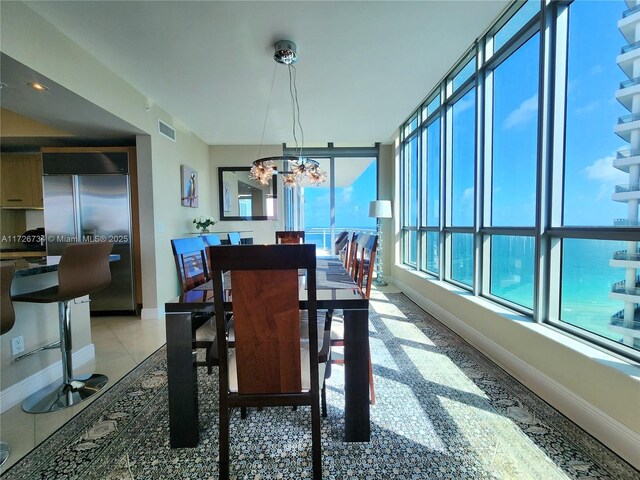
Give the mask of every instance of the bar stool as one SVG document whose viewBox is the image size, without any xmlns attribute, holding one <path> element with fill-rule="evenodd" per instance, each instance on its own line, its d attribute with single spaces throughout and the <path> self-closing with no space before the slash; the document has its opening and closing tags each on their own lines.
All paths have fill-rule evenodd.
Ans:
<svg viewBox="0 0 640 480">
<path fill-rule="evenodd" d="M 15 322 L 15 314 L 11 298 L 10 291 L 15 269 L 13 264 L 1 265 L 0 276 L 0 334 L 3 335 L 9 331 L 13 326 Z M 0 466 L 6 462 L 10 454 L 10 447 L 8 443 L 4 442 L 0 442 Z"/>
<path fill-rule="evenodd" d="M 44 289 L 13 296 L 13 302 L 58 303 L 60 340 L 51 345 L 34 351 L 29 354 L 48 348 L 60 348 L 62 355 L 62 382 L 55 382 L 34 393 L 24 401 L 22 408 L 26 413 L 43 413 L 55 411 L 75 405 L 90 397 L 104 387 L 109 380 L 105 375 L 95 374 L 73 377 L 72 354 L 72 338 L 70 312 L 70 301 L 106 288 L 111 282 L 109 259 L 113 244 L 109 242 L 102 243 L 78 243 L 65 246 L 58 268 L 58 285 Z"/>
</svg>

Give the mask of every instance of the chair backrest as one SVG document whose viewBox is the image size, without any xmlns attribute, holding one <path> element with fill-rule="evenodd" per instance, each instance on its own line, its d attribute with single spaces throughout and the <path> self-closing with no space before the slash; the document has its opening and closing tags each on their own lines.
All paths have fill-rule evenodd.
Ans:
<svg viewBox="0 0 640 480">
<path fill-rule="evenodd" d="M 0 308 L 0 334 L 4 334 L 12 328 L 15 322 L 15 313 L 10 293 L 12 281 L 15 271 L 15 265 L 10 264 L 0 266 Z"/>
<path fill-rule="evenodd" d="M 359 245 L 358 272 L 356 282 L 367 298 L 370 298 L 370 293 L 375 265 L 378 237 L 377 235 L 365 235 Z"/>
<path fill-rule="evenodd" d="M 111 284 L 111 274 L 109 259 L 113 246 L 112 242 L 93 242 L 91 243 L 78 243 L 68 244 L 64 247 L 58 267 L 58 300 L 69 300 L 100 291 Z"/>
<path fill-rule="evenodd" d="M 341 243 L 342 247 L 336 252 L 341 256 L 343 264 L 345 268 L 349 273 L 351 257 L 350 256 L 350 250 L 352 247 L 352 241 L 355 234 L 353 231 L 349 231 L 346 236 Z M 336 242 L 336 246 L 339 244 Z"/>
<path fill-rule="evenodd" d="M 240 233 L 238 232 L 229 232 L 228 235 L 228 239 L 230 244 L 233 245 L 239 245 L 241 244 L 241 240 Z"/>
<path fill-rule="evenodd" d="M 317 360 L 304 365 L 301 359 L 301 333 L 299 303 L 299 280 L 298 269 L 306 269 L 308 318 L 317 318 L 317 309 L 315 277 L 316 261 L 314 244 L 296 245 L 248 245 L 241 248 L 230 246 L 217 247 L 220 254 L 212 258 L 212 270 L 220 367 L 221 398 L 229 392 L 229 368 L 227 350 L 225 304 L 229 278 L 231 285 L 231 306 L 227 305 L 227 311 L 233 311 L 234 324 L 235 368 L 237 372 L 237 395 L 315 395 L 316 401 L 319 390 L 317 355 L 311 357 Z M 318 337 L 316 321 L 308 321 L 308 351 L 317 353 Z M 309 368 L 310 385 L 308 392 L 302 392 L 302 368 Z"/>
<path fill-rule="evenodd" d="M 349 244 L 347 255 L 347 260 L 345 266 L 348 272 L 351 276 L 355 280 L 357 276 L 357 261 L 358 243 L 358 239 L 361 238 L 362 234 L 358 234 L 354 232 L 351 237 Z"/>
<path fill-rule="evenodd" d="M 296 244 L 305 243 L 305 231 L 275 231 L 276 244 Z"/>
<path fill-rule="evenodd" d="M 206 246 L 212 246 L 221 245 L 221 240 L 219 235 L 217 234 L 204 234 L 206 235 L 202 235 L 202 237 Z"/>
<path fill-rule="evenodd" d="M 349 236 L 353 233 L 348 231 L 344 230 L 336 237 L 334 247 L 335 247 L 334 252 L 337 253 L 341 252 L 348 245 L 349 237 Z"/>
<path fill-rule="evenodd" d="M 202 237 L 195 237 L 172 239 L 171 243 L 176 266 L 177 273 L 181 288 L 181 294 L 204 283 L 209 280 L 208 261 L 206 253 L 206 246 Z"/>
</svg>

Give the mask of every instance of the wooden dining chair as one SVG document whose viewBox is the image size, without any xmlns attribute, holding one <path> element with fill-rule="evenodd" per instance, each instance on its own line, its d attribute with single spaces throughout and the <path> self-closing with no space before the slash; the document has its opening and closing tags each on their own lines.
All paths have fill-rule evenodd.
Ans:
<svg viewBox="0 0 640 480">
<path fill-rule="evenodd" d="M 378 240 L 377 235 L 360 235 L 354 247 L 356 251 L 356 259 L 353 267 L 356 271 L 355 279 L 356 283 L 367 299 L 370 298 L 370 294 Z M 331 315 L 331 323 L 329 327 L 331 332 L 331 347 L 344 347 L 344 324 L 340 317 L 331 312 L 327 316 Z M 371 356 L 369 352 L 369 373 L 370 401 L 371 405 L 375 405 L 376 401 Z M 342 364 L 344 360 L 334 360 L 334 363 Z"/>
<path fill-rule="evenodd" d="M 240 245 L 241 243 L 241 237 L 239 232 L 229 232 L 228 235 L 228 240 L 230 245 Z"/>
<path fill-rule="evenodd" d="M 205 247 L 218 246 L 222 244 L 219 234 L 205 234 L 200 236 L 204 240 Z M 206 248 L 205 253 L 207 260 L 207 265 L 208 269 L 207 272 L 211 271 L 210 257 L 208 248 Z"/>
<path fill-rule="evenodd" d="M 203 239 L 206 246 L 212 246 L 221 245 L 221 241 L 220 236 L 219 234 L 205 234 L 201 236 Z"/>
<path fill-rule="evenodd" d="M 365 294 L 367 298 L 369 298 L 371 289 L 377 251 L 378 239 L 378 235 L 368 235 L 363 241 L 360 246 L 358 265 L 358 272 L 356 276 L 356 282 L 360 288 Z"/>
<path fill-rule="evenodd" d="M 347 271 L 355 280 L 357 272 L 357 265 L 358 239 L 361 239 L 363 234 L 359 234 L 354 232 L 350 240 L 349 245 L 347 260 L 345 264 Z"/>
<path fill-rule="evenodd" d="M 212 258 L 212 273 L 220 360 L 219 377 L 219 479 L 229 479 L 229 451 L 230 409 L 239 407 L 298 406 L 309 405 L 311 409 L 313 479 L 320 480 L 322 476 L 321 467 L 320 392 L 325 406 L 325 373 L 330 354 L 329 333 L 318 328 L 317 317 L 315 244 L 295 245 L 252 245 L 241 248 L 222 246 L 218 255 Z M 235 348 L 230 348 L 224 336 L 226 320 L 225 311 L 233 311 L 235 322 Z M 299 288 L 305 288 L 300 285 L 299 269 L 306 269 L 307 309 L 301 312 L 299 305 Z M 227 298 L 228 293 L 229 281 L 231 288 L 231 298 Z"/>
<path fill-rule="evenodd" d="M 276 231 L 275 234 L 276 244 L 296 244 L 305 243 L 305 231 Z"/>
<path fill-rule="evenodd" d="M 209 272 L 209 260 L 207 256 L 205 242 L 201 236 L 171 239 L 171 244 L 181 291 L 182 294 L 205 283 L 210 279 Z M 194 348 L 203 348 L 206 352 L 205 362 L 197 361 L 195 365 L 207 367 L 208 374 L 213 373 L 213 367 L 218 365 L 215 325 L 211 313 L 195 314 L 194 323 L 196 327 L 194 334 L 193 344 Z"/>
<path fill-rule="evenodd" d="M 355 233 L 356 232 L 350 231 L 347 235 L 345 239 L 343 247 L 338 253 L 346 270 L 349 271 L 350 251 L 352 247 L 352 243 Z"/>
</svg>

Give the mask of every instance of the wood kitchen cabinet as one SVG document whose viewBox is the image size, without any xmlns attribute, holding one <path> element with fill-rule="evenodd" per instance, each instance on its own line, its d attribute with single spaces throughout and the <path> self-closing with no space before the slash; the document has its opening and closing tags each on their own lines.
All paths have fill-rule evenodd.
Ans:
<svg viewBox="0 0 640 480">
<path fill-rule="evenodd" d="M 42 162 L 40 154 L 3 154 L 0 166 L 1 185 L 0 206 L 4 207 L 21 208 L 43 208 L 42 179 Z"/>
</svg>

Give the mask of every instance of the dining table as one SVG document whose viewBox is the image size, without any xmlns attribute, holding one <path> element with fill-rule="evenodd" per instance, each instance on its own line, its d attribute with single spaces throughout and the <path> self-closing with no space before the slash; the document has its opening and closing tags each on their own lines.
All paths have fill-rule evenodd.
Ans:
<svg viewBox="0 0 640 480">
<path fill-rule="evenodd" d="M 344 442 L 370 442 L 369 368 L 369 341 L 368 320 L 369 300 L 353 280 L 337 257 L 317 257 L 316 270 L 317 310 L 343 310 L 344 323 Z M 196 319 L 214 312 L 213 290 L 210 281 L 183 293 L 165 304 L 170 438 L 171 448 L 197 447 L 199 441 L 198 376 L 192 343 L 197 325 Z M 307 293 L 302 286 L 299 290 L 299 306 L 301 310 L 306 309 Z"/>
</svg>

